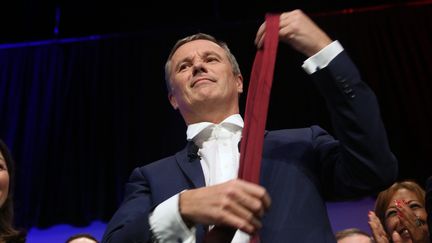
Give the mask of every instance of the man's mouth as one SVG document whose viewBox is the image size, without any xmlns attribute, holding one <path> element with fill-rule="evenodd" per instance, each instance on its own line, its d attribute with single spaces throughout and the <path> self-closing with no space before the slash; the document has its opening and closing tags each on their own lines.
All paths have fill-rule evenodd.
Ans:
<svg viewBox="0 0 432 243">
<path fill-rule="evenodd" d="M 213 82 L 215 81 L 211 79 L 206 77 L 202 77 L 198 78 L 192 81 L 191 86 L 189 87 L 193 87 L 197 84 L 203 82 Z"/>
</svg>

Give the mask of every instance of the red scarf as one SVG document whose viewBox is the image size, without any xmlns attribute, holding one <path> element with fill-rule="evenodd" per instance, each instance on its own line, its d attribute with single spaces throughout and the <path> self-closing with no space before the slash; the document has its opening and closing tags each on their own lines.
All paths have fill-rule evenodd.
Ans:
<svg viewBox="0 0 432 243">
<path fill-rule="evenodd" d="M 265 128 L 270 94 L 272 83 L 278 43 L 279 23 L 279 14 L 266 14 L 266 30 L 263 48 L 259 49 L 256 54 L 251 74 L 246 105 L 245 116 L 245 125 L 242 132 L 242 136 L 240 148 L 240 159 L 239 178 L 254 183 L 259 184 L 260 172 Z M 235 231 L 215 226 L 205 238 L 205 242 L 231 242 L 234 235 Z M 251 240 L 251 243 L 255 243 L 259 242 L 259 235 L 254 235 Z"/>
</svg>

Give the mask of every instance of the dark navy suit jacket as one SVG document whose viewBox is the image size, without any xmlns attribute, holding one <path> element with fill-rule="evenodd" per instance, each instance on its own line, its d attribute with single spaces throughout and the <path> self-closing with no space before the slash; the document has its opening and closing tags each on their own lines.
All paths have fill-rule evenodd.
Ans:
<svg viewBox="0 0 432 243">
<path fill-rule="evenodd" d="M 314 73 L 312 77 L 325 99 L 332 118 L 336 139 L 317 126 L 307 128 L 270 131 L 265 134 L 260 182 L 272 197 L 272 206 L 263 219 L 263 227 L 260 232 L 261 242 L 267 243 L 290 242 L 299 243 L 336 242 L 329 221 L 325 204 L 325 200 L 344 199 L 363 196 L 384 189 L 395 180 L 397 173 L 397 162 L 389 148 L 385 129 L 381 120 L 375 95 L 361 79 L 357 70 L 345 52 L 342 52 L 325 68 Z M 126 185 L 125 200 L 108 224 L 103 241 L 123 243 L 136 242 L 149 242 L 151 237 L 148 220 L 149 213 L 160 203 L 183 190 L 205 186 L 200 160 L 196 155 L 193 143 L 188 143 L 186 148 L 174 155 L 135 169 Z M 197 241 L 200 242 L 204 233 L 203 226 L 197 225 Z"/>
</svg>

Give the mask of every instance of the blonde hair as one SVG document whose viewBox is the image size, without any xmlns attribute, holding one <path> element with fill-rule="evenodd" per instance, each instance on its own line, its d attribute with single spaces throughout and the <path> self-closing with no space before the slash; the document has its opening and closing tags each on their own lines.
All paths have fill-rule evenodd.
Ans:
<svg viewBox="0 0 432 243">
<path fill-rule="evenodd" d="M 350 228 L 346 229 L 336 232 L 335 237 L 337 241 L 338 241 L 344 238 L 355 235 L 363 235 L 370 238 L 370 235 L 364 231 L 360 229 L 356 228 Z"/>
</svg>

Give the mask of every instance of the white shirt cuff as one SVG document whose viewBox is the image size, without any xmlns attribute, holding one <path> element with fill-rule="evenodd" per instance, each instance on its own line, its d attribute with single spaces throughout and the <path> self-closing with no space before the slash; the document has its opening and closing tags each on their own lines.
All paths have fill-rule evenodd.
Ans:
<svg viewBox="0 0 432 243">
<path fill-rule="evenodd" d="M 336 40 L 331 43 L 317 53 L 305 60 L 302 66 L 302 67 L 308 74 L 312 74 L 317 71 L 324 68 L 340 53 L 344 50 L 341 44 Z"/>
<path fill-rule="evenodd" d="M 176 242 L 191 243 L 196 241 L 195 236 L 196 228 L 192 227 L 190 230 L 184 222 L 179 212 L 179 194 L 177 194 L 158 205 L 150 216 L 149 219 L 150 226 L 154 236 L 159 242 Z"/>
</svg>

